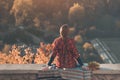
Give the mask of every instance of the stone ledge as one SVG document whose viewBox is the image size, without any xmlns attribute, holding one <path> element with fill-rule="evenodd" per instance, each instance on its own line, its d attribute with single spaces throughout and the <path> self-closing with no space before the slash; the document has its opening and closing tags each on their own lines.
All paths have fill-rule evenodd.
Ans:
<svg viewBox="0 0 120 80">
<path fill-rule="evenodd" d="M 39 79 L 41 78 L 43 79 L 44 77 L 44 80 L 50 80 L 45 78 L 47 77 L 52 78 L 58 78 L 63 77 L 61 78 L 73 80 L 74 78 L 78 79 L 76 78 L 82 78 L 86 76 L 85 73 L 83 76 L 83 74 L 85 71 L 82 73 L 82 71 L 80 70 L 76 71 L 78 70 L 72 69 L 66 69 L 66 71 L 64 70 L 54 70 L 42 71 L 42 70 L 45 66 L 45 64 L 41 65 L 43 64 L 4 64 L 0 65 L 0 80 L 22 80 L 20 79 L 25 80 L 37 80 L 39 77 Z M 120 64 L 100 64 L 100 70 L 93 71 L 93 78 L 95 78 L 95 80 L 99 80 L 102 77 L 104 77 L 103 80 L 109 80 L 114 78 L 116 78 L 112 76 L 116 76 L 118 78 L 113 80 L 120 80 L 120 68 L 119 70 Z M 88 73 L 86 78 L 89 78 L 88 80 L 90 79 L 90 77 L 89 75 L 88 77 Z M 81 76 L 83 77 L 80 77 Z"/>
<path fill-rule="evenodd" d="M 98 71 L 93 71 L 93 74 L 108 74 L 113 75 L 111 74 L 115 75 L 113 74 L 119 74 L 120 76 L 120 70 L 96 70 Z"/>
<path fill-rule="evenodd" d="M 38 74 L 38 71 L 36 70 L 0 70 L 0 74 Z"/>
<path fill-rule="evenodd" d="M 120 64 L 100 64 L 100 69 L 92 72 L 94 73 L 92 74 L 120 74 Z"/>
<path fill-rule="evenodd" d="M 0 64 L 0 70 L 41 70 L 47 65 L 44 64 Z"/>
<path fill-rule="evenodd" d="M 120 64 L 100 64 L 100 70 L 120 70 Z"/>
</svg>

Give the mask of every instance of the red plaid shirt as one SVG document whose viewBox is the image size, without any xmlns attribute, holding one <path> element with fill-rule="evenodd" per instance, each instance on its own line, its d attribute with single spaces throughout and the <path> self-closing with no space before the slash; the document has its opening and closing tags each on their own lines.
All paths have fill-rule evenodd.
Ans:
<svg viewBox="0 0 120 80">
<path fill-rule="evenodd" d="M 78 52 L 76 46 L 75 48 L 74 40 L 73 39 L 67 38 L 67 39 L 65 44 L 61 37 L 58 38 L 56 38 L 53 43 L 53 51 L 52 56 L 55 57 L 56 57 L 56 66 L 60 68 L 71 68 L 76 67 L 76 59 L 80 56 Z"/>
</svg>

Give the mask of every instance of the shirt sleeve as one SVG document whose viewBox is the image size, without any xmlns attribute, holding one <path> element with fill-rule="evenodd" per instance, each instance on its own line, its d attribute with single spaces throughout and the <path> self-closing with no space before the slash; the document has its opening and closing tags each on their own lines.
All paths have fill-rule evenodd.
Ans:
<svg viewBox="0 0 120 80">
<path fill-rule="evenodd" d="M 54 56 L 55 58 L 58 51 L 57 43 L 57 39 L 56 38 L 52 44 L 53 48 L 52 54 L 53 58 Z"/>
<path fill-rule="evenodd" d="M 74 58 L 77 59 L 78 59 L 79 56 L 80 58 L 80 55 L 75 45 L 75 42 L 72 38 L 71 42 L 72 52 Z"/>
</svg>

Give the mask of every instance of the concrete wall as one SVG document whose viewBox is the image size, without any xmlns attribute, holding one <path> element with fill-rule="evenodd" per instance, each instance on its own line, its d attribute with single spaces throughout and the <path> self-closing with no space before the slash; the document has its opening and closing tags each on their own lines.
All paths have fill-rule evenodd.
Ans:
<svg viewBox="0 0 120 80">
<path fill-rule="evenodd" d="M 77 68 L 75 69 L 68 69 L 62 70 L 64 69 L 52 70 L 45 71 L 41 70 L 45 67 L 45 65 L 33 64 L 20 64 L 22 65 L 16 64 L 2 64 L 4 65 L 0 65 L 0 80 L 61 80 L 65 79 L 70 80 L 120 80 L 120 68 L 119 70 L 120 64 L 101 64 L 100 69 L 100 70 L 93 71 L 91 74 L 91 71 L 83 71 Z"/>
<path fill-rule="evenodd" d="M 37 80 L 37 72 L 35 71 L 29 71 L 17 70 L 8 71 L 10 70 L 4 70 L 2 71 L 1 69 L 0 74 L 0 80 Z"/>
</svg>

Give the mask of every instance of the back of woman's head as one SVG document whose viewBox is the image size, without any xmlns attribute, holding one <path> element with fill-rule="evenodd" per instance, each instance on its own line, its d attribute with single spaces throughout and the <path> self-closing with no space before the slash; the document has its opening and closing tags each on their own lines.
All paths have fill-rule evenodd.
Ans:
<svg viewBox="0 0 120 80">
<path fill-rule="evenodd" d="M 60 36 L 65 38 L 66 37 L 67 37 L 69 32 L 69 28 L 68 24 L 65 24 L 61 26 L 60 29 Z"/>
</svg>

